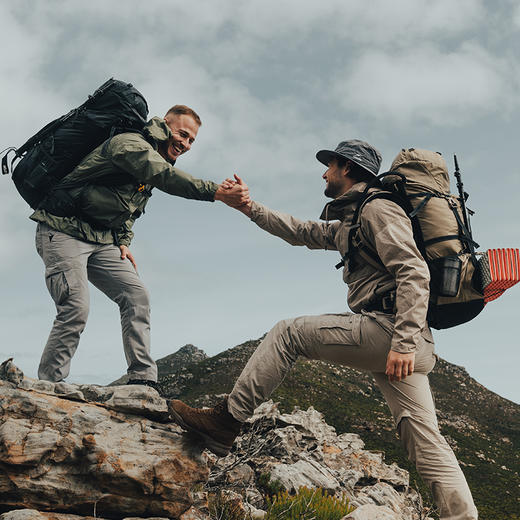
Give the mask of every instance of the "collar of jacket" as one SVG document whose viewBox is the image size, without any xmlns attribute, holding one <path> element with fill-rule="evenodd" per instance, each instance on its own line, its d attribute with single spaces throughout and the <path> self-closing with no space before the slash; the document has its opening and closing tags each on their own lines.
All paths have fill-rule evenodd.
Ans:
<svg viewBox="0 0 520 520">
<path fill-rule="evenodd" d="M 166 121 L 162 118 L 155 116 L 148 121 L 145 125 L 143 129 L 143 133 L 147 141 L 156 149 L 159 147 L 159 144 L 168 141 L 172 136 L 171 130 L 166 123 Z M 176 162 L 168 159 L 167 160 L 170 164 L 174 165 Z"/>
<path fill-rule="evenodd" d="M 326 221 L 335 220 L 340 220 L 342 221 L 349 217 L 353 216 L 355 209 L 355 204 L 361 197 L 367 185 L 365 182 L 358 182 L 345 193 L 339 197 L 326 204 L 319 218 Z"/>
</svg>

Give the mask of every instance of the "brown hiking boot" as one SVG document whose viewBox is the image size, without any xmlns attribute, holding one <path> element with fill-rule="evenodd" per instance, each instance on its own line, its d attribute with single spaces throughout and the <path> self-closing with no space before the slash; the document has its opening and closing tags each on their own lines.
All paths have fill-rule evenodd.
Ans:
<svg viewBox="0 0 520 520">
<path fill-rule="evenodd" d="M 227 399 L 225 399 L 213 408 L 201 409 L 193 408 L 178 400 L 172 400 L 168 401 L 168 409 L 173 420 L 180 426 L 187 431 L 195 433 L 203 439 L 207 448 L 218 456 L 226 456 L 229 452 L 235 439 L 238 435 L 241 429 L 242 423 L 236 420 L 229 412 L 227 408 Z"/>
</svg>

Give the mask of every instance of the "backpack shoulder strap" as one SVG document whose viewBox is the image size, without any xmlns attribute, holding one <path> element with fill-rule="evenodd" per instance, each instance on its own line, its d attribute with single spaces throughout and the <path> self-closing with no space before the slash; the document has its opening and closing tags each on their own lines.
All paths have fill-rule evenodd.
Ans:
<svg viewBox="0 0 520 520">
<path fill-rule="evenodd" d="M 352 271 L 357 267 L 356 260 L 356 253 L 360 256 L 372 266 L 381 271 L 386 272 L 386 269 L 379 256 L 368 239 L 361 226 L 361 217 L 362 211 L 367 204 L 377 199 L 388 200 L 402 207 L 402 200 L 394 193 L 386 191 L 378 191 L 370 194 L 359 203 L 352 221 L 352 226 L 349 233 L 348 248 L 347 255 L 348 259 L 349 270 Z M 405 208 L 402 209 L 408 214 Z"/>
<path fill-rule="evenodd" d="M 371 247 L 368 240 L 362 230 L 360 220 L 362 210 L 367 203 L 378 198 L 389 198 L 392 194 L 388 192 L 379 191 L 371 193 L 367 190 L 360 199 L 355 209 L 349 230 L 347 252 L 340 262 L 336 265 L 336 269 L 340 269 L 348 262 L 350 272 L 356 268 L 355 254 L 358 254 L 375 268 L 381 270 L 385 270 L 384 266 L 379 258 L 376 251 Z"/>
<path fill-rule="evenodd" d="M 356 207 L 349 232 L 347 253 L 336 266 L 337 270 L 341 268 L 348 262 L 349 271 L 355 270 L 357 266 L 356 261 L 356 255 L 360 256 L 371 265 L 375 268 L 386 273 L 386 268 L 364 234 L 361 228 L 360 221 L 361 213 L 366 204 L 376 199 L 383 199 L 388 200 L 400 206 L 411 221 L 415 242 L 424 258 L 426 258 L 426 254 L 423 236 L 417 216 L 409 200 L 403 185 L 405 180 L 402 175 L 397 175 L 401 179 L 389 184 L 391 190 L 383 190 L 369 193 L 370 186 L 368 186 Z M 395 176 L 395 172 L 386 172 L 377 177 L 378 180 L 387 176 Z"/>
</svg>

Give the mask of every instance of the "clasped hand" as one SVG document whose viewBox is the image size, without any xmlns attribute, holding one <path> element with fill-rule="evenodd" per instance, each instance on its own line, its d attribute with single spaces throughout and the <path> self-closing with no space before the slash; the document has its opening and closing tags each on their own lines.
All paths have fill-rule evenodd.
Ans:
<svg viewBox="0 0 520 520">
<path fill-rule="evenodd" d="M 219 186 L 215 194 L 215 200 L 220 200 L 229 206 L 237 209 L 251 203 L 248 186 L 244 182 L 242 179 L 235 174 L 235 179 L 225 179 Z"/>
</svg>

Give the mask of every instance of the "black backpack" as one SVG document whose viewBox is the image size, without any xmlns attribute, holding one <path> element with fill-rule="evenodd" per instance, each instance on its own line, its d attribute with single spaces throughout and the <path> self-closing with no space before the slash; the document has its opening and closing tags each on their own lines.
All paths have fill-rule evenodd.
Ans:
<svg viewBox="0 0 520 520">
<path fill-rule="evenodd" d="M 130 84 L 112 78 L 99 87 L 82 105 L 48 124 L 19 148 L 10 148 L 2 159 L 2 174 L 9 174 L 8 156 L 11 151 L 16 152 L 11 164 L 11 170 L 16 159 L 20 159 L 12 172 L 12 179 L 22 197 L 35 210 L 45 197 L 58 182 L 75 168 L 85 156 L 111 136 L 128 131 L 140 132 L 147 121 L 148 107 L 143 95 Z"/>
</svg>

